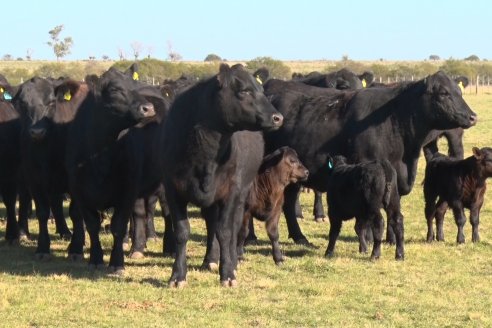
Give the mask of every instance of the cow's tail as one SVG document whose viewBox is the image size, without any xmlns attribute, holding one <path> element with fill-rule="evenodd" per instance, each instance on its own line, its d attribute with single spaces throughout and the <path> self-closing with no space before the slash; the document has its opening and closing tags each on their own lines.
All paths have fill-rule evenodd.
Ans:
<svg viewBox="0 0 492 328">
<path fill-rule="evenodd" d="M 383 204 L 385 208 L 389 206 L 390 200 L 391 202 L 392 193 L 396 192 L 397 184 L 396 178 L 397 180 L 396 172 L 392 166 L 388 161 L 382 161 L 382 166 L 384 171 L 385 177 L 385 188 L 383 198 Z"/>
</svg>

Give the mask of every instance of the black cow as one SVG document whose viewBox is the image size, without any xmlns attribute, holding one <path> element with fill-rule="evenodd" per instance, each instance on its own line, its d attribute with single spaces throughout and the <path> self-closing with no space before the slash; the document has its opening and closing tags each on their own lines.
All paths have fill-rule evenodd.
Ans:
<svg viewBox="0 0 492 328">
<path fill-rule="evenodd" d="M 20 153 L 20 122 L 19 115 L 11 102 L 16 92 L 16 88 L 12 87 L 5 78 L 4 76 L 0 75 L 0 168 L 0 191 L 7 213 L 6 238 L 7 242 L 12 243 L 20 238 L 20 234 L 19 225 L 16 218 L 16 206 L 17 188 L 19 183 Z M 20 224 L 24 231 L 27 229 L 27 221 Z"/>
<path fill-rule="evenodd" d="M 21 137 L 22 163 L 23 172 L 27 185 L 36 205 L 36 213 L 39 223 L 38 245 L 35 253 L 39 259 L 49 256 L 50 250 L 50 239 L 48 231 L 48 220 L 51 212 L 55 219 L 57 231 L 62 238 L 70 239 L 72 235 L 67 226 L 63 211 L 63 201 L 65 193 L 68 192 L 68 179 L 65 167 L 65 155 L 67 131 L 68 126 L 73 119 L 80 104 L 85 98 L 87 93 L 87 85 L 70 81 L 66 82 L 62 88 L 55 89 L 63 80 L 51 80 L 35 77 L 21 84 L 13 102 L 21 115 L 22 128 Z M 83 225 L 76 225 L 81 220 L 73 220 L 75 237 L 79 243 L 84 243 L 84 234 Z M 69 253 L 75 258 L 82 257 L 82 249 L 73 254 L 69 246 Z M 75 216 L 72 207 L 69 212 Z"/>
<path fill-rule="evenodd" d="M 103 264 L 103 255 L 99 237 L 101 223 L 98 211 L 113 207 L 114 211 L 111 221 L 111 230 L 114 240 L 109 266 L 117 275 L 124 272 L 124 259 L 122 245 L 129 219 L 138 198 L 147 196 L 156 190 L 162 179 L 162 171 L 159 164 L 160 142 L 156 136 L 168 109 L 168 104 L 156 89 L 133 80 L 130 74 L 124 74 L 112 68 L 103 74 L 91 89 L 76 115 L 70 127 L 68 135 L 66 165 L 68 171 L 70 192 L 84 221 L 91 240 L 89 265 L 97 267 Z"/>
<path fill-rule="evenodd" d="M 172 275 L 169 282 L 170 287 L 183 287 L 186 283 L 187 266 L 186 261 L 186 245 L 190 231 L 186 208 L 189 202 L 202 208 L 202 214 L 206 221 L 208 230 L 206 264 L 210 265 L 216 261 L 215 252 L 212 248 L 215 234 L 220 247 L 220 281 L 223 286 L 233 286 L 237 283 L 234 271 L 237 264 L 236 239 L 243 213 L 245 197 L 260 165 L 263 155 L 263 141 L 261 133 L 240 130 L 262 130 L 278 128 L 282 124 L 283 118 L 273 107 L 264 95 L 262 86 L 239 65 L 231 67 L 223 63 L 217 76 L 198 83 L 183 93 L 174 101 L 165 125 L 164 136 L 163 166 L 165 173 L 165 189 L 176 234 L 177 250 Z"/>
<path fill-rule="evenodd" d="M 470 210 L 470 222 L 472 226 L 472 241 L 477 243 L 480 239 L 478 230 L 480 210 L 483 204 L 487 178 L 492 177 L 492 148 L 487 147 L 481 148 L 473 147 L 473 156 L 461 160 L 453 159 L 438 153 L 432 159 L 428 161 L 425 172 L 424 182 L 425 214 L 428 226 L 427 241 L 431 243 L 434 239 L 433 220 L 436 219 L 437 241 L 444 241 L 443 223 L 445 214 L 448 206 L 452 208 L 456 224 L 458 228 L 457 243 L 465 243 L 463 229 L 466 219 L 464 212 L 465 207 Z"/>
<path fill-rule="evenodd" d="M 326 168 L 328 172 L 327 187 L 328 213 L 330 222 L 329 241 L 325 255 L 330 257 L 334 255 L 335 244 L 341 229 L 343 221 L 356 217 L 355 229 L 359 238 L 359 251 L 363 253 L 367 252 L 366 237 L 366 229 L 372 228 L 373 236 L 373 247 L 371 259 L 376 259 L 380 257 L 382 237 L 384 229 L 384 221 L 380 211 L 383 207 L 387 215 L 388 221 L 396 235 L 396 244 L 395 259 L 404 260 L 404 245 L 403 218 L 400 211 L 400 198 L 398 192 L 396 173 L 390 162 L 386 160 L 365 162 L 356 164 L 348 164 L 343 156 L 335 156 L 328 159 L 328 164 Z"/>
<path fill-rule="evenodd" d="M 320 191 L 326 190 L 327 173 L 325 169 L 328 153 L 345 155 L 350 162 L 388 159 L 397 172 L 399 195 L 407 195 L 411 190 L 415 180 L 418 158 L 423 144 L 430 131 L 437 129 L 443 130 L 459 127 L 468 128 L 476 123 L 477 118 L 464 101 L 460 90 L 454 81 L 442 72 L 438 72 L 424 79 L 395 88 L 368 88 L 355 91 L 331 91 L 333 96 L 308 96 L 292 83 L 275 80 L 268 81 L 265 85 L 265 94 L 271 99 L 273 104 L 286 118 L 281 130 L 265 135 L 266 145 L 268 150 L 288 145 L 298 152 L 300 159 L 310 171 L 310 179 L 304 184 Z M 300 186 L 287 186 L 284 210 L 288 222 L 289 234 L 298 243 L 307 242 L 298 225 L 295 215 L 295 200 Z"/>
<path fill-rule="evenodd" d="M 368 83 L 372 82 L 373 74 L 368 72 L 358 75 L 346 68 L 343 68 L 337 71 L 325 74 L 317 72 L 312 72 L 305 76 L 299 74 L 293 75 L 293 80 L 314 86 L 325 88 L 333 88 L 341 90 L 352 90 L 364 88 Z"/>
</svg>

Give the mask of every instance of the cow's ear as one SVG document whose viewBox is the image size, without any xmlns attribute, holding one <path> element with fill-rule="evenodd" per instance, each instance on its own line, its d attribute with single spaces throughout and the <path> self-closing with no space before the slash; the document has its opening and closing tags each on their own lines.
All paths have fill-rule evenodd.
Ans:
<svg viewBox="0 0 492 328">
<path fill-rule="evenodd" d="M 374 75 L 372 72 L 366 71 L 365 72 L 358 76 L 361 81 L 364 88 L 371 84 L 374 80 Z"/>
<path fill-rule="evenodd" d="M 124 74 L 132 78 L 133 80 L 137 81 L 139 80 L 139 76 L 138 71 L 139 70 L 138 63 L 135 62 L 126 70 Z"/>
<path fill-rule="evenodd" d="M 261 68 L 260 68 L 253 73 L 253 75 L 258 83 L 262 84 L 266 82 L 269 77 L 269 72 L 267 68 L 263 67 Z"/>
<path fill-rule="evenodd" d="M 6 101 L 11 101 L 13 97 L 13 95 L 9 86 L 0 85 L 0 99 L 2 99 Z"/>
<path fill-rule="evenodd" d="M 485 157 L 484 156 L 481 150 L 477 147 L 473 147 L 473 149 L 472 147 L 473 155 L 477 160 L 481 160 Z"/>
<path fill-rule="evenodd" d="M 55 88 L 55 95 L 57 99 L 57 101 L 61 102 L 66 101 L 71 101 L 73 96 L 76 94 L 79 89 L 80 85 L 77 81 L 70 80 L 66 80 Z"/>
<path fill-rule="evenodd" d="M 221 64 L 220 67 L 217 77 L 219 84 L 222 88 L 225 88 L 229 86 L 232 81 L 232 69 L 226 64 Z"/>
</svg>

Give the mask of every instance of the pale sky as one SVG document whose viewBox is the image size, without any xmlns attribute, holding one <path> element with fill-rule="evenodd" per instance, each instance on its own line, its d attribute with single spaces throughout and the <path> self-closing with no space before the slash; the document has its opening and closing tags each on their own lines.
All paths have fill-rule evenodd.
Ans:
<svg viewBox="0 0 492 328">
<path fill-rule="evenodd" d="M 27 49 L 33 49 L 32 59 L 55 59 L 52 49 L 46 43 L 49 39 L 48 31 L 57 25 L 65 25 L 61 37 L 71 36 L 74 41 L 72 53 L 64 59 L 70 60 L 87 59 L 90 55 L 100 59 L 104 54 L 113 59 L 118 59 L 118 49 L 123 49 L 128 59 L 132 59 L 131 43 L 137 42 L 143 45 L 142 57 L 147 56 L 150 48 L 152 58 L 167 59 L 168 44 L 186 60 L 202 60 L 211 52 L 229 60 L 249 60 L 263 55 L 282 60 L 339 60 L 345 55 L 354 60 L 423 60 L 434 54 L 444 59 L 452 58 L 461 59 L 473 54 L 492 61 L 492 0 L 467 1 L 445 0 L 369 0 L 269 1 L 265 0 L 227 1 L 212 0 L 198 1 L 183 0 L 95 1 L 25 0 L 2 3 L 0 58 L 7 54 L 17 57 L 25 57 Z"/>
</svg>

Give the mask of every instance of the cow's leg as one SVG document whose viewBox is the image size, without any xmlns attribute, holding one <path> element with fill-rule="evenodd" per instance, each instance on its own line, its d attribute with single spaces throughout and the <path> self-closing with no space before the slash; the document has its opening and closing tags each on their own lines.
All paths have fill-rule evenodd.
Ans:
<svg viewBox="0 0 492 328">
<path fill-rule="evenodd" d="M 278 215 L 275 215 L 266 221 L 266 227 L 267 233 L 271 242 L 272 248 L 272 253 L 275 264 L 280 265 L 283 263 L 284 259 L 282 255 L 279 243 L 279 238 L 278 225 L 280 216 L 280 212 L 278 212 Z"/>
<path fill-rule="evenodd" d="M 132 215 L 133 223 L 133 229 L 131 229 L 131 239 L 132 243 L 130 251 L 129 257 L 133 259 L 137 259 L 144 258 L 144 252 L 146 245 L 146 223 L 147 219 L 146 212 L 146 204 L 147 198 L 138 198 L 135 202 Z"/>
<path fill-rule="evenodd" d="M 249 227 L 250 223 L 253 219 L 250 212 L 246 211 L 245 210 L 244 216 L 238 235 L 237 248 L 238 258 L 239 262 L 244 260 L 244 244 L 247 234 L 248 236 L 249 231 Z"/>
<path fill-rule="evenodd" d="M 473 205 L 470 210 L 470 222 L 472 226 L 472 242 L 478 242 L 480 241 L 479 230 L 479 215 L 482 204 L 483 203 L 479 203 Z"/>
<path fill-rule="evenodd" d="M 37 248 L 35 253 L 37 259 L 45 259 L 50 257 L 50 240 L 48 228 L 48 221 L 50 213 L 49 205 L 50 203 L 48 197 L 44 193 L 40 192 L 34 192 L 35 197 L 34 198 L 36 210 L 36 215 L 38 219 L 39 231 Z"/>
<path fill-rule="evenodd" d="M 30 235 L 28 225 L 28 221 L 30 213 L 32 210 L 32 198 L 30 193 L 24 183 L 20 183 L 19 188 L 19 207 L 18 216 L 19 238 L 22 239 L 30 239 Z"/>
<path fill-rule="evenodd" d="M 426 199 L 425 206 L 425 216 L 427 224 L 427 237 L 426 239 L 428 243 L 432 242 L 435 238 L 433 228 L 433 224 L 434 218 L 436 214 L 436 209 L 435 202 L 434 200 L 430 201 L 431 200 L 427 201 Z"/>
<path fill-rule="evenodd" d="M 103 253 L 100 241 L 99 235 L 101 227 L 101 220 L 99 214 L 96 210 L 91 210 L 80 206 L 80 202 L 77 202 L 76 205 L 83 217 L 84 222 L 88 233 L 90 238 L 90 248 L 89 267 L 96 269 L 101 268 L 104 263 L 103 258 Z"/>
<path fill-rule="evenodd" d="M 219 211 L 218 205 L 213 205 L 209 207 L 202 209 L 202 215 L 204 218 L 206 223 L 207 237 L 207 242 L 206 253 L 202 265 L 202 269 L 213 271 L 217 271 L 218 267 L 220 252 L 218 241 L 216 235 L 217 226 Z"/>
<path fill-rule="evenodd" d="M 324 221 L 326 217 L 324 211 L 322 199 L 322 193 L 316 190 L 314 190 L 314 197 L 315 195 L 313 209 L 314 220 L 318 222 Z"/>
<path fill-rule="evenodd" d="M 16 204 L 16 196 L 17 190 L 15 181 L 12 182 L 4 183 L 1 188 L 2 197 L 6 208 L 7 213 L 7 220 L 6 233 L 5 237 L 8 243 L 11 244 L 19 240 L 20 236 L 19 226 L 17 222 L 15 210 Z"/>
<path fill-rule="evenodd" d="M 109 268 L 112 273 L 119 275 L 123 274 L 124 270 L 124 258 L 123 243 L 128 227 L 129 219 L 132 214 L 132 210 L 134 206 L 135 202 L 123 201 L 123 206 L 115 208 L 111 222 L 111 230 L 113 237 L 113 245 L 110 257 Z"/>
<path fill-rule="evenodd" d="M 190 226 L 187 214 L 187 202 L 180 198 L 176 193 L 174 187 L 170 184 L 166 184 L 165 189 L 166 196 L 175 231 L 176 243 L 176 254 L 171 276 L 168 283 L 170 287 L 176 287 L 180 288 L 186 285 L 187 268 L 186 257 L 186 246 L 190 233 Z"/>
<path fill-rule="evenodd" d="M 303 234 L 298 224 L 295 212 L 295 204 L 300 188 L 299 184 L 292 184 L 286 188 L 284 192 L 285 197 L 285 201 L 283 207 L 284 214 L 287 222 L 289 237 L 293 239 L 296 244 L 310 245 L 307 239 Z"/>
<path fill-rule="evenodd" d="M 239 222 L 238 222 L 238 217 L 242 218 L 243 208 L 241 212 L 241 207 L 244 206 L 240 195 L 236 193 L 231 195 L 228 200 L 218 206 L 218 219 L 216 230 L 216 234 L 220 249 L 220 259 L 219 266 L 220 282 L 223 287 L 233 287 L 237 285 L 236 277 L 234 272 L 236 268 L 237 260 L 236 246 Z"/>
<path fill-rule="evenodd" d="M 341 229 L 342 225 L 342 221 L 343 220 L 329 216 L 330 225 L 329 236 L 329 240 L 327 248 L 325 252 L 325 257 L 333 257 L 335 248 L 335 245 Z"/>
<path fill-rule="evenodd" d="M 76 205 L 76 201 L 70 200 L 69 210 L 69 214 L 72 221 L 73 227 L 73 231 L 71 241 L 68 248 L 68 255 L 70 259 L 75 260 L 83 259 L 83 247 L 85 243 L 85 237 L 84 224 L 82 215 Z"/>
<path fill-rule="evenodd" d="M 155 228 L 154 219 L 157 201 L 158 200 L 158 196 L 157 194 L 153 194 L 146 198 L 145 207 L 146 216 L 145 233 L 147 241 L 156 241 L 157 239 L 157 234 Z"/>
<path fill-rule="evenodd" d="M 382 238 L 384 230 L 384 220 L 379 210 L 375 210 L 377 211 L 373 214 L 372 220 L 373 242 L 373 248 L 372 252 L 371 257 L 372 260 L 376 260 L 380 258 L 381 252 L 381 246 Z"/>
<path fill-rule="evenodd" d="M 358 237 L 359 239 L 359 252 L 362 253 L 367 253 L 367 231 L 371 229 L 371 235 L 374 240 L 374 236 L 372 236 L 372 225 L 369 221 L 367 217 L 363 216 L 365 217 L 356 217 L 355 229 Z"/>
<path fill-rule="evenodd" d="M 249 220 L 248 227 L 248 233 L 246 237 L 245 238 L 244 245 L 249 245 L 256 244 L 258 243 L 258 239 L 255 233 L 255 230 L 253 220 Z"/>
<path fill-rule="evenodd" d="M 443 226 L 445 214 L 447 210 L 448 206 L 447 202 L 439 200 L 436 206 L 437 206 L 435 213 L 436 223 L 436 229 L 437 231 L 436 236 L 436 240 L 439 241 L 444 241 L 444 231 Z"/>
<path fill-rule="evenodd" d="M 466 218 L 464 212 L 463 206 L 461 202 L 462 201 L 456 200 L 449 204 L 452 209 L 456 224 L 458 228 L 457 239 L 457 244 L 461 244 L 465 242 L 465 237 L 463 229 L 466 222 Z"/>
<path fill-rule="evenodd" d="M 404 260 L 404 229 L 403 216 L 401 213 L 400 196 L 396 193 L 392 193 L 389 203 L 385 210 L 387 215 L 388 226 L 391 226 L 395 234 L 395 241 L 396 245 L 395 254 L 395 260 Z"/>
<path fill-rule="evenodd" d="M 163 255 L 166 257 L 174 257 L 176 254 L 176 242 L 175 231 L 173 225 L 173 220 L 172 220 L 168 204 L 165 195 L 164 189 L 161 185 L 158 195 L 158 197 L 165 225 L 163 241 Z"/>
<path fill-rule="evenodd" d="M 296 217 L 297 218 L 303 219 L 304 217 L 303 218 L 302 208 L 300 202 L 300 193 L 299 193 L 297 198 L 296 199 L 295 207 Z"/>
<path fill-rule="evenodd" d="M 70 240 L 72 236 L 72 233 L 67 226 L 66 219 L 63 212 L 63 205 L 64 193 L 52 193 L 50 196 L 50 206 L 55 222 L 56 226 L 56 230 L 59 234 L 62 239 L 66 240 Z"/>
</svg>

